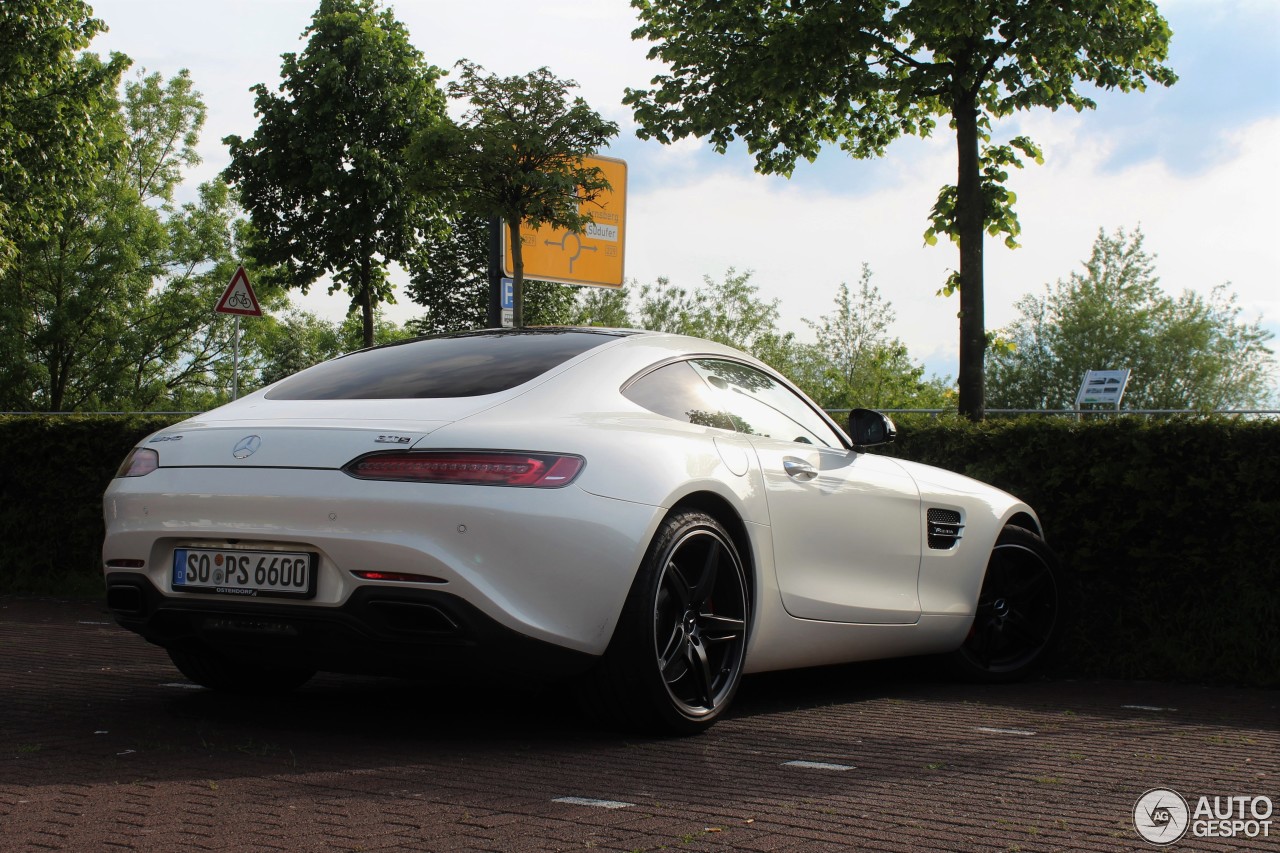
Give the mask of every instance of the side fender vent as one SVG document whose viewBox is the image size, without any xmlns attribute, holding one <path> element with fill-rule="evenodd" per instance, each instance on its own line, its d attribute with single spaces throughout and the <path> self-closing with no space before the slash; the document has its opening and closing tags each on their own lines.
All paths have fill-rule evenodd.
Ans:
<svg viewBox="0 0 1280 853">
<path fill-rule="evenodd" d="M 937 508 L 930 508 L 927 513 L 927 536 L 928 548 L 936 550 L 948 550 L 954 547 L 956 543 L 962 536 L 963 526 L 960 513 L 953 510 Z"/>
</svg>

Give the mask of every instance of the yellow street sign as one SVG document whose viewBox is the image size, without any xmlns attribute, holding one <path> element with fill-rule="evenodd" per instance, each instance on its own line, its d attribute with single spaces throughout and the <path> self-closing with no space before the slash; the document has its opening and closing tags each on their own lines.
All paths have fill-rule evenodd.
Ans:
<svg viewBox="0 0 1280 853">
<path fill-rule="evenodd" d="M 625 211 L 627 168 L 625 161 L 606 157 L 587 157 L 584 164 L 600 168 L 613 189 L 600 194 L 595 201 L 580 205 L 579 210 L 593 219 L 582 234 L 574 234 L 565 229 L 546 227 L 531 230 L 526 223 L 520 229 L 525 278 L 571 284 L 619 287 L 623 284 L 626 215 Z M 503 227 L 503 268 L 506 276 L 514 275 L 509 228 Z"/>
</svg>

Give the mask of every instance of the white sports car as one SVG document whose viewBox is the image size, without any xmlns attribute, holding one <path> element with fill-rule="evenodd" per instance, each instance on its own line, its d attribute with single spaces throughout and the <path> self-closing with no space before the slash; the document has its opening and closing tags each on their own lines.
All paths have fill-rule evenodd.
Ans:
<svg viewBox="0 0 1280 853">
<path fill-rule="evenodd" d="M 865 452 L 894 438 L 893 422 L 875 411 L 853 410 L 845 431 L 778 373 L 739 351 L 695 338 L 636 331 L 548 328 L 467 333 L 374 347 L 317 365 L 235 402 L 150 435 L 129 454 L 105 495 L 104 569 L 108 604 L 119 624 L 164 647 L 185 676 L 210 688 L 238 691 L 291 690 L 319 670 L 411 676 L 442 668 L 573 677 L 633 725 L 679 732 L 699 731 L 725 713 L 744 673 L 908 655 L 946 653 L 959 670 L 990 681 L 1020 677 L 1035 667 L 1058 634 L 1059 573 L 1033 510 L 1008 494 L 954 473 Z"/>
</svg>

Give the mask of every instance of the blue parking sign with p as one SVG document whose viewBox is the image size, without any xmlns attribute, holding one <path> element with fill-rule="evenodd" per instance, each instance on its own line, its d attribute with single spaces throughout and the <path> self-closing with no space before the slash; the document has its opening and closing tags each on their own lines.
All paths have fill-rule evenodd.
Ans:
<svg viewBox="0 0 1280 853">
<path fill-rule="evenodd" d="M 501 292 L 501 309 L 513 310 L 514 306 L 514 279 L 505 277 L 500 280 L 502 285 Z"/>
</svg>

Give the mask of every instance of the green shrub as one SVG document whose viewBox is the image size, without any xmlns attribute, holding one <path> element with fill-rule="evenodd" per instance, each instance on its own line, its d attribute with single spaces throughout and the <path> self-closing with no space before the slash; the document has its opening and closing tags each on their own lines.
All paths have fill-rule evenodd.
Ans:
<svg viewBox="0 0 1280 853">
<path fill-rule="evenodd" d="M 142 437 L 180 419 L 176 417 L 48 416 L 0 417 L 0 543 L 0 593 L 73 594 L 101 587 L 101 548 L 104 532 L 101 496 L 126 454 Z"/>
</svg>

